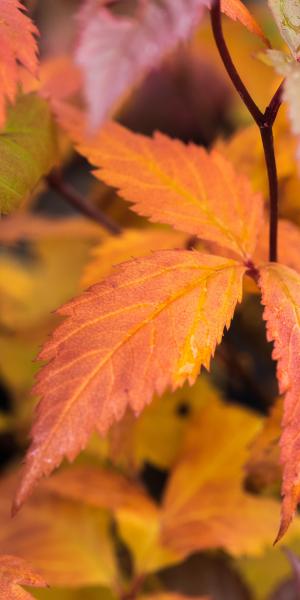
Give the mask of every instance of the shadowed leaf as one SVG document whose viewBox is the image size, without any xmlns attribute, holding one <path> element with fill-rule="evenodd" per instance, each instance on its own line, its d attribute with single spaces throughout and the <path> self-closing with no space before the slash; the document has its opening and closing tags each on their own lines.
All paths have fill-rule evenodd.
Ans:
<svg viewBox="0 0 300 600">
<path fill-rule="evenodd" d="M 33 94 L 27 96 L 19 97 L 17 104 L 10 109 L 5 129 L 0 134 L 0 213 L 7 213 L 17 208 L 44 175 L 48 173 L 55 163 L 57 157 L 56 138 L 53 124 L 47 103 Z"/>
</svg>

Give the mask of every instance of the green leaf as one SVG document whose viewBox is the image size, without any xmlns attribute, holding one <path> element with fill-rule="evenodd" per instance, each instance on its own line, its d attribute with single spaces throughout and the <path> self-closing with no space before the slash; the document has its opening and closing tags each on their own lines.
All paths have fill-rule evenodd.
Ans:
<svg viewBox="0 0 300 600">
<path fill-rule="evenodd" d="M 6 214 L 17 208 L 26 197 L 34 188 L 38 182 L 54 165 L 57 155 L 55 128 L 47 103 L 33 93 L 25 96 L 21 96 L 14 107 L 10 110 L 8 120 L 5 128 L 0 134 L 0 213 Z"/>
</svg>

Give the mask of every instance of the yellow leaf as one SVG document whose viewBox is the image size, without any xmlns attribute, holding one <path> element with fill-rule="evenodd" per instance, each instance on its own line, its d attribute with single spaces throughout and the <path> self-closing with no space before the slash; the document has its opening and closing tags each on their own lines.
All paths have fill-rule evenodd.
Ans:
<svg viewBox="0 0 300 600">
<path fill-rule="evenodd" d="M 116 514 L 116 518 L 118 525 L 120 536 L 127 545 L 133 556 L 135 572 L 138 574 L 147 573 L 152 573 L 158 570 L 179 562 L 183 556 L 179 553 L 161 542 L 160 511 L 144 512 L 143 510 L 135 512 L 120 508 Z"/>
<path fill-rule="evenodd" d="M 187 431 L 186 442 L 171 475 L 167 488 L 163 505 L 162 528 L 162 541 L 177 552 L 187 555 L 205 548 L 222 548 L 235 555 L 260 553 L 275 533 L 280 505 L 276 501 L 255 497 L 243 490 L 243 466 L 247 458 L 249 444 L 260 428 L 260 419 L 244 409 L 222 404 L 217 397 L 205 404 Z"/>
<path fill-rule="evenodd" d="M 250 588 L 255 600 L 270 600 L 270 594 L 278 584 L 290 577 L 291 571 L 290 566 L 280 546 L 267 545 L 261 555 L 257 556 L 242 556 L 235 561 L 235 565 Z M 293 532 L 292 536 L 288 533 L 285 539 L 285 547 L 288 543 L 288 548 L 299 554 L 300 550 L 300 523 L 297 519 L 297 525 L 298 533 Z"/>
<path fill-rule="evenodd" d="M 18 393 L 24 393 L 29 390 L 33 382 L 33 376 L 39 366 L 33 362 L 40 343 L 42 342 L 44 337 L 42 331 L 42 335 L 36 335 L 32 331 L 32 338 L 28 338 L 4 333 L 0 335 L 0 370 L 1 376 L 6 384 L 12 390 Z"/>
<path fill-rule="evenodd" d="M 203 374 L 191 388 L 187 383 L 180 389 L 172 393 L 168 392 L 161 398 L 156 398 L 143 412 L 138 419 L 130 419 L 128 415 L 118 424 L 113 427 L 109 436 L 111 457 L 118 462 L 124 463 L 129 468 L 141 468 L 144 463 L 149 463 L 163 469 L 167 469 L 173 465 L 182 444 L 185 433 L 191 421 L 202 407 L 203 397 L 209 401 L 215 397 L 215 392 L 209 383 L 208 378 Z"/>
<path fill-rule="evenodd" d="M 32 249 L 36 256 L 28 258 L 20 258 L 7 254 L 2 254 L 0 258 L 0 287 L 1 291 L 0 300 L 0 321 L 5 328 L 11 331 L 22 330 L 41 324 L 43 320 L 51 318 L 51 312 L 63 302 L 70 298 L 78 291 L 81 272 L 86 261 L 90 247 L 90 241 L 74 237 L 64 239 L 54 236 L 39 240 L 33 245 Z"/>
<path fill-rule="evenodd" d="M 48 590 L 43 590 L 35 592 L 35 597 L 39 600 L 117 600 L 118 597 L 111 589 L 103 587 L 83 588 L 72 590 L 64 588 L 52 588 Z"/>
</svg>

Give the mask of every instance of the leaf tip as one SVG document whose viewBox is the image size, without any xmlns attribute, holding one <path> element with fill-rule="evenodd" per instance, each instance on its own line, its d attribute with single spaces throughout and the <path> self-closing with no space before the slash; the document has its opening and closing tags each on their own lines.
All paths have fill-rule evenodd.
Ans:
<svg viewBox="0 0 300 600">
<path fill-rule="evenodd" d="M 287 496 L 285 496 L 282 503 L 281 518 L 278 532 L 275 540 L 273 544 L 275 546 L 283 537 L 286 533 L 294 517 L 298 500 L 295 494 Z"/>
</svg>

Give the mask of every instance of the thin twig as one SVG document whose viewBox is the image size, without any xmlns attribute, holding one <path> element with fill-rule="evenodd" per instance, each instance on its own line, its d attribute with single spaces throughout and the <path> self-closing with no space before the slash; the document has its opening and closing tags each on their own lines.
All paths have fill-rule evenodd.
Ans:
<svg viewBox="0 0 300 600">
<path fill-rule="evenodd" d="M 282 80 L 280 84 L 270 102 L 265 111 L 264 116 L 264 121 L 268 123 L 270 125 L 268 126 L 273 126 L 274 123 L 276 119 L 278 112 L 279 109 L 282 103 L 282 96 L 283 88 L 285 81 L 286 80 Z"/>
<path fill-rule="evenodd" d="M 269 246 L 269 255 L 270 261 L 276 262 L 277 258 L 278 222 L 278 179 L 275 154 L 274 149 L 273 130 L 272 128 L 282 101 L 282 97 L 283 81 L 279 86 L 264 113 L 259 108 L 253 99 L 239 75 L 231 58 L 223 33 L 221 11 L 221 0 L 214 0 L 211 12 L 211 23 L 215 41 L 225 68 L 236 90 L 239 94 L 255 122 L 259 128 L 262 140 L 269 185 L 270 223 Z"/>
<path fill-rule="evenodd" d="M 258 125 L 261 123 L 264 116 L 251 96 L 245 85 L 241 79 L 231 58 L 231 56 L 224 38 L 222 25 L 221 8 L 221 0 L 214 0 L 211 10 L 211 19 L 212 29 L 217 47 L 226 70 L 233 84 L 253 118 Z"/>
<path fill-rule="evenodd" d="M 113 235 L 120 235 L 122 231 L 120 226 L 98 208 L 89 202 L 84 198 L 69 184 L 63 181 L 59 173 L 54 171 L 48 175 L 46 179 L 50 187 L 57 192 L 72 206 L 85 216 L 101 225 L 103 227 L 110 233 Z"/>
<path fill-rule="evenodd" d="M 120 600 L 136 600 L 137 596 L 140 594 L 146 578 L 145 574 L 140 574 L 133 579 L 130 585 L 128 590 L 121 591 L 119 592 L 119 596 Z"/>
</svg>

